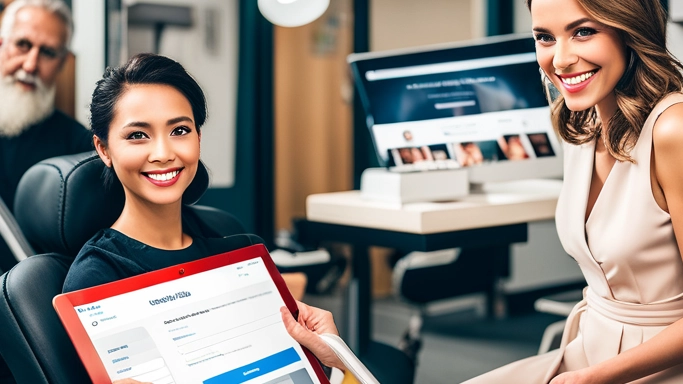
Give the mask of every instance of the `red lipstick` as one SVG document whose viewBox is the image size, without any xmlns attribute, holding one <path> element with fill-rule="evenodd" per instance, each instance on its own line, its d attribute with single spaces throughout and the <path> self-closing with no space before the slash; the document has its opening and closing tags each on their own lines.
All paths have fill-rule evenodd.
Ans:
<svg viewBox="0 0 683 384">
<path fill-rule="evenodd" d="M 599 70 L 593 70 L 589 71 L 581 72 L 580 73 L 557 75 L 560 79 L 562 85 L 568 92 L 572 93 L 576 93 L 586 88 L 599 72 Z M 568 79 L 576 77 L 587 73 L 594 73 L 589 78 L 583 81 L 576 84 L 570 84 L 566 83 L 561 79 Z"/>
</svg>

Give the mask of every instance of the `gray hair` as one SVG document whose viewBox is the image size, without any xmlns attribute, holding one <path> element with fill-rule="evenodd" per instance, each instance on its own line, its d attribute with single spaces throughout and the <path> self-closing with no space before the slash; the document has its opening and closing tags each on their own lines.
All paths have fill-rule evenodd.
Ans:
<svg viewBox="0 0 683 384">
<path fill-rule="evenodd" d="M 2 19 L 0 27 L 0 38 L 5 40 L 10 37 L 13 30 L 17 12 L 21 9 L 27 7 L 35 7 L 42 8 L 59 17 L 67 27 L 66 34 L 65 46 L 69 47 L 73 31 L 73 22 L 70 9 L 66 3 L 61 0 L 15 0 L 6 7 Z"/>
</svg>

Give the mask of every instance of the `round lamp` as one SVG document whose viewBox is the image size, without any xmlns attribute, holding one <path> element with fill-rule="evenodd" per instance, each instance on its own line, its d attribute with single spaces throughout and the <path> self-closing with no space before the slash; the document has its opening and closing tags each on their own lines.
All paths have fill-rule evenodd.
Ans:
<svg viewBox="0 0 683 384">
<path fill-rule="evenodd" d="M 307 24 L 319 18 L 325 11 L 328 8 L 330 0 L 258 0 L 258 7 L 263 16 L 273 24 L 285 27 L 295 27 Z"/>
</svg>

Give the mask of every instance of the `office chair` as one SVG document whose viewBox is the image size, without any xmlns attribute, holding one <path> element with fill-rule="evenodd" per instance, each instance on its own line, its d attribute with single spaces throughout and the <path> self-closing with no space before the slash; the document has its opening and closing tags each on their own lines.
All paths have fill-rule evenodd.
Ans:
<svg viewBox="0 0 683 384">
<path fill-rule="evenodd" d="M 104 165 L 94 152 L 47 159 L 29 169 L 18 186 L 15 205 L 15 215 L 18 223 L 31 246 L 40 254 L 28 257 L 0 277 L 2 288 L 0 303 L 0 354 L 9 367 L 17 383 L 44 384 L 88 383 L 89 379 L 65 331 L 52 306 L 52 298 L 61 291 L 69 266 L 84 243 L 101 228 L 109 227 L 120 214 L 124 199 L 121 185 L 117 181 L 109 188 L 103 187 L 101 179 Z M 244 227 L 232 216 L 215 208 L 188 205 L 184 211 L 184 223 L 206 236 L 224 236 L 244 233 Z M 184 202 L 190 204 L 196 202 L 208 186 L 208 174 L 202 164 L 197 174 L 198 181 L 185 193 Z M 237 248 L 252 244 L 255 237 L 250 235 L 235 235 Z"/>
<path fill-rule="evenodd" d="M 494 250 L 452 248 L 430 252 L 411 252 L 401 257 L 393 268 L 392 283 L 395 296 L 416 308 L 410 319 L 408 326 L 397 346 L 415 361 L 422 346 L 421 331 L 423 320 L 427 313 L 428 305 L 437 301 L 480 292 L 487 293 L 487 310 L 489 316 L 496 316 L 498 294 L 497 285 L 500 277 L 507 274 L 507 258 L 500 255 Z"/>
<path fill-rule="evenodd" d="M 571 290 L 543 297 L 536 300 L 533 307 L 539 312 L 558 315 L 567 318 L 576 304 L 583 299 L 583 290 Z M 562 337 L 566 322 L 565 318 L 547 326 L 544 331 L 538 353 L 540 355 L 560 347 Z"/>
<path fill-rule="evenodd" d="M 19 226 L 10 210 L 0 197 L 0 240 L 0 268 L 4 271 L 8 270 L 18 262 L 35 253 L 28 241 L 24 236 Z"/>
</svg>

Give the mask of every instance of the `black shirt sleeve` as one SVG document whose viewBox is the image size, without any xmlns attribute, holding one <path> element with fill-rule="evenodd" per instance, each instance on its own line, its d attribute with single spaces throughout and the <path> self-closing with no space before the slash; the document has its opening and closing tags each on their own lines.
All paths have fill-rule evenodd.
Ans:
<svg viewBox="0 0 683 384">
<path fill-rule="evenodd" d="M 57 109 L 51 117 L 45 124 L 49 129 L 57 130 L 56 140 L 62 142 L 65 146 L 64 151 L 64 155 L 86 152 L 94 150 L 93 139 L 93 133 L 78 122 Z"/>
</svg>

